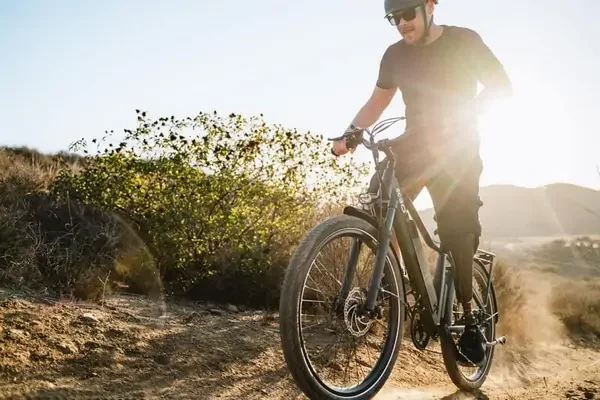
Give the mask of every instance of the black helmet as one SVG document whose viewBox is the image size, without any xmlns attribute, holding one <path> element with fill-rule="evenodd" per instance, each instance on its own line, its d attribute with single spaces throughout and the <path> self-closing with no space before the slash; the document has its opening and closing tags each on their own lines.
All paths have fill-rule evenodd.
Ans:
<svg viewBox="0 0 600 400">
<path fill-rule="evenodd" d="M 384 3 L 385 12 L 385 16 L 387 16 L 391 13 L 407 9 L 413 8 L 417 6 L 425 4 L 425 0 L 385 0 Z"/>
</svg>

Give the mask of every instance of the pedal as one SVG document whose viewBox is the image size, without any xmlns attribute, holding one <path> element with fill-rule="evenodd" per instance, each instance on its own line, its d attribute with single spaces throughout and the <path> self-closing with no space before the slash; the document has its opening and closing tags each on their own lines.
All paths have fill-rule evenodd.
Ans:
<svg viewBox="0 0 600 400">
<path fill-rule="evenodd" d="M 486 347 L 493 347 L 499 344 L 503 345 L 506 344 L 506 336 L 502 336 L 498 338 L 491 342 L 487 342 L 486 340 Z"/>
</svg>

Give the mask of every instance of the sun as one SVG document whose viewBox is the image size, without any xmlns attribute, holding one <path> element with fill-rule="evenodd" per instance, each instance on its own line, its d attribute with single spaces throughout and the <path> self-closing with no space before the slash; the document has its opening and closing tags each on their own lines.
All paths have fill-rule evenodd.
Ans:
<svg viewBox="0 0 600 400">
<path fill-rule="evenodd" d="M 508 183 L 517 185 L 532 186 L 548 179 L 548 168 L 570 153 L 564 151 L 570 147 L 568 134 L 569 120 L 564 101 L 559 94 L 550 87 L 533 83 L 520 85 L 511 97 L 496 100 L 488 111 L 479 119 L 479 131 L 481 139 L 481 154 L 484 164 L 484 173 L 481 184 Z"/>
</svg>

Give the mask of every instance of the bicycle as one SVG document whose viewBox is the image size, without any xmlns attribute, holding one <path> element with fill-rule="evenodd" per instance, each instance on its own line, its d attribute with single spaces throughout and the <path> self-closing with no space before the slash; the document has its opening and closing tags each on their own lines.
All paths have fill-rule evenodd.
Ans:
<svg viewBox="0 0 600 400">
<path fill-rule="evenodd" d="M 458 389 L 471 391 L 479 388 L 485 381 L 491 367 L 495 346 L 507 342 L 505 337 L 495 338 L 495 327 L 499 317 L 495 293 L 491 278 L 496 255 L 478 247 L 473 262 L 473 298 L 478 308 L 472 308 L 486 343 L 486 362 L 470 375 L 463 373 L 457 360 L 458 350 L 455 342 L 463 331 L 460 308 L 455 296 L 454 265 L 451 255 L 440 248 L 430 235 L 412 203 L 402 192 L 394 173 L 395 157 L 386 138 L 375 143 L 375 136 L 406 117 L 397 117 L 381 121 L 370 130 L 365 129 L 369 139 L 357 138 L 372 153 L 375 165 L 379 165 L 379 150 L 386 155 L 388 162 L 378 174 L 380 185 L 378 194 L 367 193 L 359 197 L 362 207 L 346 206 L 342 215 L 329 217 L 310 230 L 302 239 L 289 262 L 281 289 L 280 311 L 280 337 L 286 363 L 298 387 L 311 399 L 362 399 L 374 397 L 387 381 L 395 365 L 402 342 L 406 323 L 410 318 L 410 333 L 413 344 L 418 350 L 425 350 L 432 339 L 439 341 L 446 371 Z M 374 366 L 358 384 L 348 387 L 327 383 L 326 378 L 332 375 L 320 376 L 318 364 L 335 371 L 334 379 L 342 372 L 346 383 L 351 361 L 362 369 L 375 350 L 379 350 Z M 354 360 L 349 360 L 344 370 L 338 363 L 337 340 L 332 342 L 332 337 L 338 334 L 352 342 Z M 421 238 L 437 255 L 433 279 Z M 350 250 L 334 246 L 328 251 L 324 251 L 333 239 L 349 236 Z M 359 268 L 359 261 L 365 261 L 363 248 L 374 253 L 375 261 L 360 264 L 374 269 L 369 273 Z M 324 350 L 325 356 L 309 357 L 311 350 Z M 313 270 L 329 280 L 311 278 L 309 273 Z M 368 340 L 371 334 L 382 341 L 378 346 Z M 348 261 L 333 265 L 325 262 L 341 258 Z M 321 321 L 314 313 L 325 310 L 325 315 Z M 328 296 L 322 291 L 323 287 L 333 290 Z M 366 345 L 366 350 L 357 351 L 357 345 Z M 392 243 L 393 233 L 397 240 L 397 249 Z M 309 340 L 315 339 L 317 344 L 309 345 Z M 322 332 L 312 332 L 320 327 Z M 304 321 L 310 324 L 303 328 Z"/>
</svg>

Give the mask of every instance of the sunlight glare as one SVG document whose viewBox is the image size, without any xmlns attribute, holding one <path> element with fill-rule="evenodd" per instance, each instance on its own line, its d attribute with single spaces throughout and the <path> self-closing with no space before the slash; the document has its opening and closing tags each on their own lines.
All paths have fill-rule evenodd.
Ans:
<svg viewBox="0 0 600 400">
<path fill-rule="evenodd" d="M 547 168 L 560 168 L 560 164 L 566 162 L 565 157 L 572 153 L 567 150 L 570 145 L 568 135 L 569 123 L 565 105 L 559 94 L 540 85 L 524 85 L 511 97 L 497 101 L 486 114 L 479 119 L 479 129 L 482 143 L 481 152 L 484 163 L 484 171 L 481 184 L 500 183 L 513 183 L 517 182 L 521 185 L 534 185 L 548 175 Z"/>
</svg>

